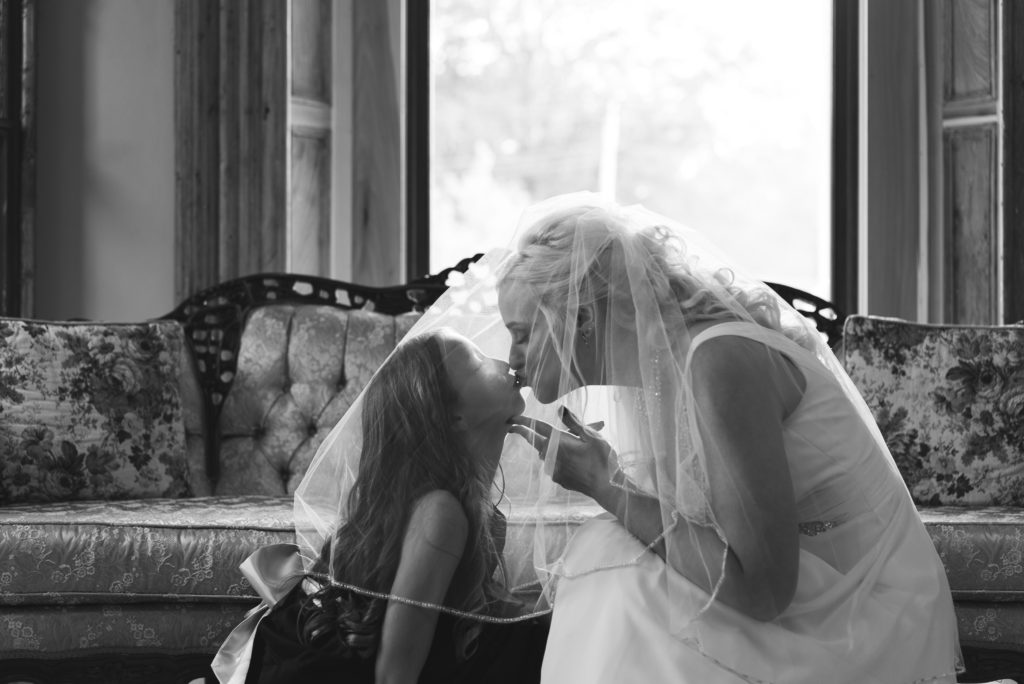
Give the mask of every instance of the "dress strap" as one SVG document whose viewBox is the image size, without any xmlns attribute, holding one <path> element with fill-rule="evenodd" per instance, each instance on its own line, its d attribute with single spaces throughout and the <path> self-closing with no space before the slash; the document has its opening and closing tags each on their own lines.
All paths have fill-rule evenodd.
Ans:
<svg viewBox="0 0 1024 684">
<path fill-rule="evenodd" d="M 737 336 L 756 340 L 792 357 L 794 361 L 802 360 L 810 353 L 798 344 L 780 332 L 750 321 L 728 321 L 711 325 L 701 331 L 692 338 L 687 354 L 685 367 L 689 367 L 692 356 L 698 346 L 710 339 L 723 336 Z"/>
</svg>

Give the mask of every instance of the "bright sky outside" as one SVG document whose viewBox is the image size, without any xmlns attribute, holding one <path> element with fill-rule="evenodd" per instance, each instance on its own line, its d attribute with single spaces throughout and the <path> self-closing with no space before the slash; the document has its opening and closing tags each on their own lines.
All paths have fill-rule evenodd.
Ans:
<svg viewBox="0 0 1024 684">
<path fill-rule="evenodd" d="M 826 297 L 830 296 L 829 248 L 831 53 L 831 3 L 821 0 L 633 0 L 435 0 L 432 17 L 432 65 L 433 69 L 431 267 L 434 272 L 478 251 L 509 245 L 522 208 L 550 195 L 579 190 L 603 191 L 626 203 L 638 202 L 703 232 L 740 266 L 761 279 L 787 283 Z"/>
</svg>

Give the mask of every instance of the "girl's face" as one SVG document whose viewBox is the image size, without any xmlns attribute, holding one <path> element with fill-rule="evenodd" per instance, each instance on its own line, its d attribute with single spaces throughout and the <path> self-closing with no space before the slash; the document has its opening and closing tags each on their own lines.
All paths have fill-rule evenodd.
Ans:
<svg viewBox="0 0 1024 684">
<path fill-rule="evenodd" d="M 452 331 L 443 331 L 441 335 L 445 370 L 458 399 L 453 411 L 467 436 L 467 441 L 471 447 L 486 442 L 497 442 L 500 452 L 500 445 L 508 431 L 509 419 L 522 413 L 526 406 L 520 392 L 521 386 L 505 362 L 485 356 L 477 346 L 466 338 Z"/>
</svg>

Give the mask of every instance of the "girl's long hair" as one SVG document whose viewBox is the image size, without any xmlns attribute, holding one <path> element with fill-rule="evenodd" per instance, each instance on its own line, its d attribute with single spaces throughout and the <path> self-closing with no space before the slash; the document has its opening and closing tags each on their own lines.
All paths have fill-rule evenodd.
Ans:
<svg viewBox="0 0 1024 684">
<path fill-rule="evenodd" d="M 325 545 L 312 576 L 330 574 L 334 580 L 385 594 L 390 592 L 396 574 L 405 533 L 414 504 L 423 495 L 434 490 L 448 490 L 461 504 L 470 524 L 467 543 L 454 578 L 464 578 L 466 584 L 448 589 L 457 609 L 478 614 L 505 594 L 502 571 L 495 579 L 495 565 L 503 569 L 492 526 L 493 507 L 490 496 L 492 474 L 485 471 L 485 458 L 469 453 L 461 436 L 454 430 L 452 409 L 457 398 L 443 365 L 444 349 L 437 335 L 426 334 L 402 343 L 376 373 L 364 393 L 361 420 L 363 438 L 357 479 L 345 505 L 345 522 Z M 327 586 L 308 597 L 299 613 L 299 637 L 304 643 L 352 657 L 372 658 L 376 651 L 387 600 L 370 597 L 334 586 Z M 465 652 L 477 633 L 471 621 L 457 621 L 455 641 Z"/>
</svg>

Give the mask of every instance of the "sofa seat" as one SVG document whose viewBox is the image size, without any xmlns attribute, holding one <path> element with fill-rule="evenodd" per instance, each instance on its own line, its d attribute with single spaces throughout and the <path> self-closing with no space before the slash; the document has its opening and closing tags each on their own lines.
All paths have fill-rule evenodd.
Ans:
<svg viewBox="0 0 1024 684">
<path fill-rule="evenodd" d="M 91 653 L 115 652 L 128 646 L 177 653 L 184 645 L 199 652 L 213 652 L 258 599 L 237 567 L 253 550 L 265 544 L 293 541 L 292 497 L 250 496 L 135 501 L 28 504 L 0 508 L 0 639 L 0 650 L 10 657 L 84 649 Z M 953 507 L 921 507 L 921 515 L 944 564 L 956 602 L 961 638 L 965 644 L 1009 647 L 1024 643 L 1024 594 L 1017 585 L 1024 574 L 1024 510 L 1012 507 L 967 508 Z M 602 512 L 596 505 L 551 503 L 538 510 L 512 501 L 502 507 L 508 517 L 507 557 L 513 574 L 527 574 L 537 519 L 560 523 L 549 527 L 547 543 L 560 547 L 584 521 Z M 130 576 L 115 569 L 133 567 Z"/>
<path fill-rule="evenodd" d="M 123 652 L 127 648 L 143 648 L 149 653 L 214 652 L 258 599 L 238 567 L 251 552 L 262 545 L 294 541 L 292 497 L 248 496 L 25 504 L 0 508 L 0 651 L 6 658 L 58 656 L 72 651 L 82 655 Z M 506 501 L 502 507 L 508 518 L 507 559 L 519 576 L 529 575 L 537 519 L 561 523 L 548 528 L 547 543 L 560 547 L 581 523 L 602 511 L 595 504 L 549 503 L 540 509 Z M 523 595 L 536 597 L 528 587 Z"/>
<path fill-rule="evenodd" d="M 948 507 L 921 507 L 920 512 L 945 567 L 955 599 L 998 601 L 1024 601 L 1024 586 L 1021 582 L 1024 577 L 1024 509 L 1013 507 Z"/>
<path fill-rule="evenodd" d="M 920 512 L 946 570 L 955 602 L 961 644 L 1001 649 L 1019 649 L 1024 639 L 1024 509 L 1013 507 L 948 507 L 920 507 Z"/>
<path fill-rule="evenodd" d="M 152 602 L 204 602 L 252 604 L 255 594 L 237 567 L 257 546 L 293 540 L 291 497 L 249 496 L 24 504 L 0 508 L 0 605 L 97 604 L 109 605 Z"/>
<path fill-rule="evenodd" d="M 248 603 L 140 603 L 121 605 L 39 605 L 5 606 L 0 613 L 0 648 L 5 660 L 23 658 L 61 658 L 73 654 L 84 657 L 111 654 L 129 654 L 137 650 L 152 654 L 165 654 L 179 656 L 182 652 L 212 654 L 256 602 L 250 598 Z M 5 674 L 6 663 L 0 660 L 0 673 Z"/>
</svg>

